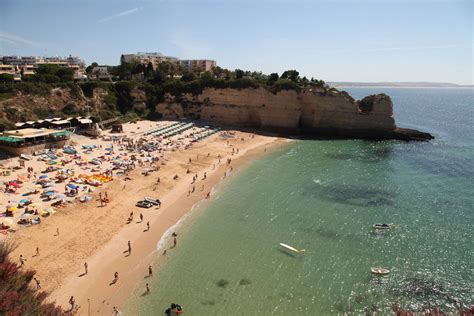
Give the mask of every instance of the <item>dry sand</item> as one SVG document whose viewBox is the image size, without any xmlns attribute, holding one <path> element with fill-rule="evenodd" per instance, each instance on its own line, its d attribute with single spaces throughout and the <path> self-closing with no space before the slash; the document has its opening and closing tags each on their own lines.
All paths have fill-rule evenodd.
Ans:
<svg viewBox="0 0 474 316">
<path fill-rule="evenodd" d="M 137 168 L 130 173 L 131 180 L 126 181 L 118 177 L 96 190 L 93 201 L 85 204 L 74 203 L 61 210 L 38 225 L 20 229 L 8 237 L 19 246 L 12 255 L 13 261 L 22 254 L 27 260 L 24 268 L 35 268 L 43 289 L 51 293 L 49 299 L 67 309 L 69 297 L 73 295 L 80 306 L 79 314 L 110 314 L 113 306 L 122 307 L 137 283 L 147 275 L 148 267 L 157 256 L 156 247 L 158 242 L 169 228 L 176 224 L 198 202 L 203 200 L 208 192 L 224 178 L 224 172 L 229 177 L 244 164 L 265 150 L 281 142 L 280 138 L 235 132 L 236 137 L 228 140 L 216 134 L 195 144 L 191 149 L 166 152 L 166 164 L 161 166 L 160 171 L 151 173 L 147 176 L 142 175 L 143 168 Z M 134 203 L 146 196 L 160 198 L 163 204 L 160 208 L 153 207 L 146 209 L 136 207 Z M 107 192 L 111 200 L 105 207 L 100 207 L 100 203 L 96 200 L 98 192 Z M 125 132 L 130 135 L 131 130 L 140 131 L 150 127 L 151 122 L 142 122 L 137 126 L 126 126 Z M 191 180 L 196 173 L 199 177 L 195 185 L 195 192 L 188 197 L 188 193 L 192 188 Z M 80 143 L 84 142 L 100 144 L 100 140 L 74 139 Z M 126 224 L 129 213 L 134 211 L 134 219 L 131 224 Z M 226 158 L 231 158 L 234 171 L 230 174 L 230 167 L 226 163 Z M 120 274 L 117 283 L 110 285 L 116 271 Z M 132 247 L 131 256 L 126 252 L 129 239 Z M 84 275 L 84 262 L 88 263 L 88 274 Z M 239 153 L 232 155 L 232 146 L 239 149 Z M 39 247 L 40 255 L 35 257 L 35 247 Z M 146 222 L 150 222 L 150 230 L 145 232 Z M 139 222 L 139 213 L 144 215 L 143 222 Z M 171 245 L 165 245 L 167 251 L 172 251 Z M 179 175 L 179 180 L 172 180 L 175 174 Z M 207 179 L 203 180 L 204 172 L 207 172 Z M 185 174 L 188 167 L 192 173 Z M 55 236 L 59 227 L 60 236 Z M 222 157 L 218 165 L 218 155 Z M 28 166 L 37 162 L 27 162 Z M 158 176 L 161 181 L 157 184 Z"/>
</svg>

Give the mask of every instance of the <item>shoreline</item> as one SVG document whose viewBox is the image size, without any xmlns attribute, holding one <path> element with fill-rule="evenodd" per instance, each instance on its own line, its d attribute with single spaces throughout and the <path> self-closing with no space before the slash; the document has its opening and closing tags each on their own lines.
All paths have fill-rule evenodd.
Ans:
<svg viewBox="0 0 474 316">
<path fill-rule="evenodd" d="M 187 213 L 182 216 L 178 221 L 168 228 L 165 232 L 159 239 L 157 243 L 156 248 L 153 252 L 154 256 L 150 264 L 153 268 L 153 273 L 159 271 L 163 265 L 167 264 L 168 256 L 163 255 L 163 251 L 172 251 L 172 234 L 177 233 L 178 237 L 187 233 L 203 214 L 208 206 L 213 203 L 215 194 L 221 190 L 222 186 L 226 185 L 225 178 L 222 177 L 215 182 L 211 188 L 211 199 L 202 199 L 196 202 Z M 275 139 L 272 143 L 254 148 L 248 150 L 244 155 L 239 157 L 235 161 L 234 169 L 228 177 L 233 178 L 237 176 L 254 162 L 269 154 L 283 146 L 289 143 L 289 139 Z M 145 288 L 146 281 L 149 277 L 145 277 L 136 281 L 132 290 L 122 306 L 119 306 L 122 312 L 127 309 L 130 304 L 145 294 L 140 295 L 141 290 Z M 261 152 L 262 146 L 269 150 L 265 152 Z M 142 268 L 146 269 L 145 264 Z"/>
<path fill-rule="evenodd" d="M 70 296 L 74 296 L 79 306 L 81 306 L 79 313 L 109 313 L 114 305 L 121 309 L 128 300 L 146 273 L 149 264 L 156 266 L 159 242 L 166 248 L 170 241 L 167 237 L 175 225 L 192 213 L 197 205 L 201 206 L 206 203 L 205 194 L 209 189 L 201 192 L 199 186 L 197 189 L 199 196 L 186 197 L 189 185 L 184 179 L 178 183 L 168 192 L 159 198 L 163 201 L 163 206 L 159 209 L 133 209 L 136 213 L 141 212 L 145 215 L 144 221 L 150 220 L 150 232 L 142 233 L 143 225 L 139 225 L 134 222 L 121 228 L 109 241 L 102 245 L 90 256 L 83 259 L 89 265 L 89 274 L 79 277 L 84 271 L 82 267 L 69 274 L 51 294 L 48 298 L 49 301 L 55 301 L 64 307 L 68 306 L 67 302 Z M 255 153 L 260 149 L 274 147 L 282 142 L 279 137 L 259 137 L 259 141 L 236 155 L 232 156 L 233 161 L 234 173 L 241 169 L 244 165 L 251 162 L 264 153 Z M 224 172 L 227 172 L 228 167 L 224 162 L 215 170 L 200 169 L 200 177 L 205 170 L 209 173 L 205 186 L 215 188 L 222 184 Z M 127 249 L 127 239 L 131 240 L 133 252 L 130 258 L 124 256 L 122 251 Z M 109 285 L 115 271 L 119 271 L 120 278 L 117 284 Z M 205 148 L 207 144 L 199 144 Z M 90 278 L 95 278 L 91 283 Z M 202 182 L 200 178 L 198 183 Z"/>
</svg>

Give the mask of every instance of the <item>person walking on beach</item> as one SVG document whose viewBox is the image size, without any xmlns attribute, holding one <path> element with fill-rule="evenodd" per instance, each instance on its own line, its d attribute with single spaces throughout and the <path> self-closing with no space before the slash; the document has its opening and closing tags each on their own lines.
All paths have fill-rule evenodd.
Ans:
<svg viewBox="0 0 474 316">
<path fill-rule="evenodd" d="M 140 223 L 143 222 L 143 216 L 141 212 L 139 218 L 140 216 Z"/>
<path fill-rule="evenodd" d="M 148 270 L 148 275 L 150 278 L 153 274 L 152 268 L 151 265 L 149 265 Z"/>
<path fill-rule="evenodd" d="M 130 256 L 131 254 L 131 243 L 129 239 L 128 244 L 128 252 Z"/>
<path fill-rule="evenodd" d="M 150 226 L 148 221 L 147 224 L 146 222 L 147 227 L 146 231 L 149 231 L 150 230 Z"/>
<path fill-rule="evenodd" d="M 36 284 L 36 288 L 37 290 L 41 289 L 40 281 L 35 277 L 33 278 Z"/>
<path fill-rule="evenodd" d="M 36 252 L 35 256 L 39 256 L 40 255 L 39 251 L 39 247 L 36 247 Z"/>
<path fill-rule="evenodd" d="M 74 310 L 75 304 L 75 300 L 73 296 L 71 296 L 69 300 L 69 304 L 71 305 L 71 311 Z"/>
<path fill-rule="evenodd" d="M 116 283 L 118 280 L 118 276 L 119 278 L 118 272 L 115 272 L 114 274 L 114 278 L 113 283 Z"/>
<path fill-rule="evenodd" d="M 56 236 L 59 236 L 59 228 L 57 228 L 56 233 L 55 237 Z"/>
<path fill-rule="evenodd" d="M 84 264 L 85 273 L 83 274 L 88 274 L 88 265 L 86 261 Z"/>
<path fill-rule="evenodd" d="M 114 305 L 113 310 L 113 316 L 117 316 L 121 314 L 120 313 L 116 307 Z"/>
<path fill-rule="evenodd" d="M 207 177 L 207 172 L 204 172 L 203 180 L 205 180 Z"/>
<path fill-rule="evenodd" d="M 24 262 L 27 260 L 23 258 L 22 254 L 21 253 L 19 258 L 20 264 L 20 268 L 23 267 L 24 263 Z"/>
<path fill-rule="evenodd" d="M 196 192 L 195 191 L 195 186 L 193 185 L 191 194 L 192 193 Z"/>
<path fill-rule="evenodd" d="M 146 292 L 144 293 L 148 294 L 150 291 L 149 285 L 150 284 L 146 283 Z"/>
<path fill-rule="evenodd" d="M 177 239 L 178 238 L 174 237 L 173 242 L 173 247 L 174 249 L 177 245 Z"/>
</svg>

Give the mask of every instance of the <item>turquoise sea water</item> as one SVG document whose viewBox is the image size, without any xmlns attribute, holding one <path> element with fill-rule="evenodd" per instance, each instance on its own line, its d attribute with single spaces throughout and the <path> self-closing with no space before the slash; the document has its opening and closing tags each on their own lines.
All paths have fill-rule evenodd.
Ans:
<svg viewBox="0 0 474 316">
<path fill-rule="evenodd" d="M 220 187 L 213 202 L 204 209 L 199 209 L 183 222 L 177 249 L 169 252 L 150 284 L 153 293 L 142 297 L 143 284 L 139 284 L 126 309 L 126 315 L 160 315 L 171 302 L 182 304 L 186 315 L 286 315 L 295 313 L 309 315 L 359 314 L 365 311 L 377 311 L 381 314 L 388 314 L 394 301 L 406 309 L 419 310 L 431 306 L 439 306 L 445 311 L 455 311 L 455 304 L 474 305 L 474 208 L 474 143 L 473 136 L 474 104 L 473 89 L 378 89 L 354 88 L 348 90 L 356 99 L 372 93 L 385 92 L 393 98 L 398 126 L 417 128 L 434 134 L 437 139 L 428 143 L 408 143 L 395 141 L 371 142 L 360 140 L 313 140 L 295 141 L 255 162 Z M 378 222 L 394 223 L 398 226 L 388 233 L 374 234 L 371 225 Z M 305 255 L 292 255 L 279 248 L 280 241 L 306 250 Z M 392 270 L 388 277 L 374 277 L 369 268 L 379 266 Z"/>
</svg>

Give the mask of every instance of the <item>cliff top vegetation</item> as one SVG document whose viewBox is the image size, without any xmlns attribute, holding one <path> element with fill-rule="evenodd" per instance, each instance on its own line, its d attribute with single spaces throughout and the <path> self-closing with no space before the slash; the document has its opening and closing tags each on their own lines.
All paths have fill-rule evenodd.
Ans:
<svg viewBox="0 0 474 316">
<path fill-rule="evenodd" d="M 93 98 L 94 88 L 102 88 L 105 93 L 104 101 L 106 106 L 96 110 L 101 120 L 116 116 L 121 116 L 128 120 L 144 117 L 151 119 L 157 118 L 154 109 L 157 103 L 163 100 L 166 93 L 178 97 L 183 94 L 190 94 L 197 95 L 207 88 L 223 89 L 228 88 L 238 89 L 255 88 L 263 88 L 275 93 L 284 90 L 293 90 L 298 92 L 306 88 L 314 88 L 323 93 L 333 90 L 328 87 L 323 80 L 301 77 L 297 70 L 287 70 L 280 75 L 276 73 L 266 74 L 254 71 L 245 71 L 240 69 L 230 70 L 215 66 L 211 71 L 201 72 L 195 69 L 188 69 L 171 62 L 161 62 L 155 70 L 151 63 L 145 66 L 139 63 L 134 62 L 122 64 L 118 66 L 107 66 L 111 78 L 116 78 L 115 82 L 92 80 L 84 82 L 74 82 L 72 70 L 54 65 L 39 66 L 36 75 L 26 76 L 22 82 L 14 82 L 12 77 L 8 75 L 0 75 L 0 101 L 19 95 L 49 96 L 53 88 L 69 88 L 72 96 L 78 99 L 86 97 Z M 73 103 L 66 104 L 62 110 L 65 115 L 83 114 Z M 137 107 L 133 93 L 138 90 L 144 91 L 145 105 Z M 25 115 L 18 120 L 30 120 L 46 118 L 54 113 L 35 113 L 30 116 Z M 94 68 L 99 65 L 93 62 L 86 70 L 90 78 L 94 78 Z"/>
</svg>

